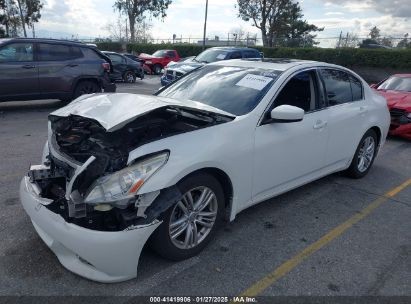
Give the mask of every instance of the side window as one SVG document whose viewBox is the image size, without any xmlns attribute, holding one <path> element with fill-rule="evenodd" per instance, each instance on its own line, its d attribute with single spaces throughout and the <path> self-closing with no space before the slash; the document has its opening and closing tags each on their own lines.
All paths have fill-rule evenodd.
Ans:
<svg viewBox="0 0 411 304">
<path fill-rule="evenodd" d="M 320 72 L 322 78 L 325 86 L 326 94 L 330 106 L 335 105 L 341 104 L 353 101 L 353 95 L 351 90 L 351 86 L 350 75 L 344 72 L 339 70 L 327 69 L 321 69 Z"/>
<path fill-rule="evenodd" d="M 301 108 L 306 112 L 312 111 L 318 108 L 317 103 L 318 105 L 317 99 L 318 93 L 315 71 L 306 71 L 298 74 L 292 77 L 283 88 L 275 100 L 272 108 L 282 105 L 288 105 L 295 106 Z"/>
<path fill-rule="evenodd" d="M 361 81 L 356 78 L 355 77 L 350 75 L 351 88 L 353 97 L 353 101 L 363 100 L 363 87 Z"/>
<path fill-rule="evenodd" d="M 167 54 L 170 58 L 175 58 L 175 53 L 171 51 L 168 51 Z"/>
<path fill-rule="evenodd" d="M 243 52 L 244 58 L 259 58 L 261 57 L 259 53 L 254 51 L 245 51 Z"/>
<path fill-rule="evenodd" d="M 111 59 L 114 65 L 115 64 L 117 63 L 117 64 L 121 63 L 119 64 L 123 63 L 123 58 L 121 56 L 114 54 L 109 54 L 109 56 Z"/>
<path fill-rule="evenodd" d="M 72 56 L 70 51 L 70 47 L 65 45 L 51 44 L 40 43 L 38 46 L 38 59 L 41 61 L 60 61 L 72 59 Z"/>
<path fill-rule="evenodd" d="M 80 58 L 83 57 L 83 53 L 82 53 L 80 48 L 78 47 L 73 47 L 75 46 L 71 47 L 70 46 L 71 55 L 72 59 Z"/>
<path fill-rule="evenodd" d="M 33 44 L 29 43 L 14 43 L 7 45 L 0 48 L 0 62 L 18 62 L 33 61 Z"/>
<path fill-rule="evenodd" d="M 241 59 L 242 57 L 241 53 L 239 52 L 233 52 L 232 54 L 231 52 L 230 59 Z"/>
</svg>

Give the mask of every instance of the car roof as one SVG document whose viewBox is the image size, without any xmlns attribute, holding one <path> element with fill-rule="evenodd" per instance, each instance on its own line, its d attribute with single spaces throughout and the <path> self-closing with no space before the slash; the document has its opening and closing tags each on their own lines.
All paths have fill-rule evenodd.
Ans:
<svg viewBox="0 0 411 304">
<path fill-rule="evenodd" d="M 0 42 L 29 42 L 33 43 L 38 42 L 48 43 L 57 44 L 61 44 L 77 46 L 92 48 L 96 48 L 95 47 L 78 41 L 64 40 L 59 39 L 43 38 L 7 38 L 5 39 L 0 39 Z"/>
<path fill-rule="evenodd" d="M 259 52 L 258 51 L 258 50 L 253 48 L 245 47 L 238 47 L 227 46 L 223 47 L 215 47 L 209 48 L 206 50 L 214 49 L 230 51 L 234 51 L 251 50 Z"/>
<path fill-rule="evenodd" d="M 244 67 L 263 68 L 267 69 L 281 71 L 285 71 L 296 66 L 304 64 L 320 63 L 320 62 L 304 60 L 285 58 L 266 58 L 262 59 L 256 58 L 250 59 L 243 59 L 223 60 L 208 64 L 211 65 L 233 66 Z"/>
</svg>

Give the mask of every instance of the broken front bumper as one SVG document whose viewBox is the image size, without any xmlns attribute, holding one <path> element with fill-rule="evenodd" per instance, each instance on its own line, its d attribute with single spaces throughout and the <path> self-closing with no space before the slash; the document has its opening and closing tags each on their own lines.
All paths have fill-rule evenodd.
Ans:
<svg viewBox="0 0 411 304">
<path fill-rule="evenodd" d="M 393 136 L 400 136 L 411 140 L 411 122 L 410 122 L 406 124 L 393 125 L 393 123 L 390 127 L 389 134 Z"/>
<path fill-rule="evenodd" d="M 156 220 L 148 225 L 133 227 L 123 231 L 110 232 L 90 230 L 67 222 L 59 215 L 46 208 L 50 200 L 43 198 L 39 195 L 35 185 L 30 182 L 28 177 L 24 177 L 21 182 L 20 189 L 20 199 L 25 210 L 30 217 L 35 229 L 46 244 L 56 255 L 63 266 L 69 270 L 79 275 L 92 280 L 106 283 L 123 281 L 136 277 L 139 257 L 142 249 L 147 240 L 154 230 L 159 226 L 160 222 Z"/>
</svg>

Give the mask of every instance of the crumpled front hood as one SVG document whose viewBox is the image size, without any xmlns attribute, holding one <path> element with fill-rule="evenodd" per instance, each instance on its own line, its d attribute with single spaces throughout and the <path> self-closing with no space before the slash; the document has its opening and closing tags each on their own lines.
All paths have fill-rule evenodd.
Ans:
<svg viewBox="0 0 411 304">
<path fill-rule="evenodd" d="M 376 91 L 387 99 L 388 107 L 391 108 L 395 107 L 396 108 L 405 110 L 409 112 L 411 112 L 411 93 L 409 92 L 403 92 L 388 90 L 378 90 Z"/>
<path fill-rule="evenodd" d="M 66 117 L 72 115 L 80 116 L 96 120 L 108 131 L 115 131 L 136 118 L 159 108 L 166 107 L 174 107 L 187 108 L 205 112 L 211 112 L 231 117 L 236 117 L 234 115 L 218 109 L 198 102 L 188 100 L 180 101 L 174 99 L 162 97 L 146 95 L 123 93 L 116 93 L 114 94 L 98 94 L 84 95 L 80 97 L 66 106 L 51 113 L 54 116 Z"/>
</svg>

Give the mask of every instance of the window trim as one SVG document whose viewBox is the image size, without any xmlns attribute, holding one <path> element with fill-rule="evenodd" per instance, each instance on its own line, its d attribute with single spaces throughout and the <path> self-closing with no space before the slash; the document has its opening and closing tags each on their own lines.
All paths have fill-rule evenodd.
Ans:
<svg viewBox="0 0 411 304">
<path fill-rule="evenodd" d="M 264 122 L 266 116 L 269 112 L 272 106 L 279 94 L 293 77 L 303 72 L 312 71 L 316 75 L 315 79 L 316 83 L 316 88 L 317 92 L 316 96 L 317 100 L 316 105 L 319 108 L 304 113 L 304 115 L 308 115 L 316 112 L 321 111 L 327 108 L 326 105 L 322 106 L 319 101 L 319 99 L 325 93 L 321 91 L 322 87 L 322 83 L 321 86 L 319 82 L 318 68 L 316 67 L 307 67 L 309 68 L 304 68 L 295 72 L 288 76 L 286 80 L 284 81 L 283 82 L 265 109 L 258 122 L 257 127 L 262 126 L 266 124 L 268 124 Z"/>
<path fill-rule="evenodd" d="M 317 67 L 317 71 L 319 79 L 321 82 L 323 88 L 323 92 L 325 100 L 326 107 L 327 109 L 332 107 L 346 105 L 344 104 L 349 104 L 354 103 L 365 100 L 365 91 L 363 81 L 357 77 L 351 72 L 347 70 L 341 68 L 335 67 L 319 66 L 321 67 Z M 340 71 L 345 73 L 357 80 L 358 80 L 361 85 L 362 97 L 361 99 L 351 101 L 337 104 L 333 105 L 330 105 L 329 102 L 326 88 L 323 77 L 322 78 L 321 71 L 322 69 L 335 70 Z M 351 82 L 350 80 L 350 84 L 351 94 L 353 98 L 352 88 L 351 86 Z"/>
<path fill-rule="evenodd" d="M 0 61 L 0 64 L 17 63 L 32 62 L 36 61 L 35 58 L 36 53 L 35 50 L 35 43 L 31 42 L 30 42 L 12 41 L 12 42 L 5 44 L 0 47 L 0 49 L 5 48 L 14 44 L 31 44 L 32 46 L 32 60 L 18 61 Z"/>
</svg>

